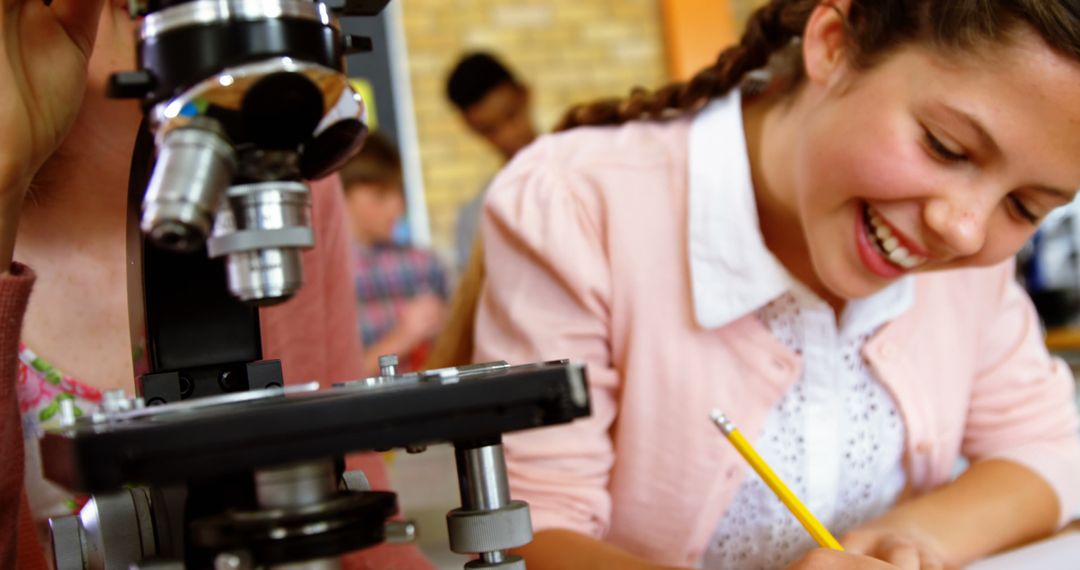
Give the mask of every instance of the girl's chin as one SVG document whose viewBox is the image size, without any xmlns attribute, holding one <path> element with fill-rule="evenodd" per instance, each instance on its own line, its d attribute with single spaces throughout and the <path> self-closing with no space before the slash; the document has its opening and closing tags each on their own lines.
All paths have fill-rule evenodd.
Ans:
<svg viewBox="0 0 1080 570">
<path fill-rule="evenodd" d="M 841 280 L 834 286 L 829 288 L 835 296 L 847 301 L 852 301 L 869 297 L 883 290 L 891 284 L 894 280 L 888 280 L 876 279 L 870 280 L 856 276 L 851 276 L 847 279 Z"/>
<path fill-rule="evenodd" d="M 838 300 L 846 302 L 871 296 L 888 286 L 893 280 L 883 279 L 875 275 L 870 275 L 849 267 L 843 267 L 829 273 L 821 279 L 821 285 L 829 295 Z"/>
</svg>

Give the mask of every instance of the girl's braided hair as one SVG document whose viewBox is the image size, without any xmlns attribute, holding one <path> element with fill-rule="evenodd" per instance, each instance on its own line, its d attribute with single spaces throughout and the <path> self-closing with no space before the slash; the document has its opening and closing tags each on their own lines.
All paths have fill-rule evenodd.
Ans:
<svg viewBox="0 0 1080 570">
<path fill-rule="evenodd" d="M 846 15 L 853 65 L 869 67 L 896 48 L 914 42 L 924 42 L 943 48 L 970 49 L 987 42 L 1005 42 L 1020 25 L 1027 25 L 1041 36 L 1051 48 L 1080 62 L 1080 0 L 853 0 Z M 700 71 L 688 81 L 672 83 L 653 91 L 637 87 L 624 99 L 606 99 L 570 108 L 555 129 L 560 131 L 583 125 L 612 125 L 640 119 L 658 119 L 693 111 L 740 84 L 750 72 L 765 67 L 772 57 L 800 37 L 812 12 L 820 4 L 832 4 L 832 0 L 773 0 L 753 13 L 739 42 L 721 52 L 714 64 Z"/>
</svg>

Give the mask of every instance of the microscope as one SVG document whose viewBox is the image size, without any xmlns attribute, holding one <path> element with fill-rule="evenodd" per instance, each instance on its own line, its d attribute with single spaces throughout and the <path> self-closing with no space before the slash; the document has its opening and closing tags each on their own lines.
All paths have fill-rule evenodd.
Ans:
<svg viewBox="0 0 1080 570">
<path fill-rule="evenodd" d="M 372 48 L 370 40 L 340 32 L 338 17 L 377 16 L 389 0 L 345 0 L 333 7 L 318 0 L 131 0 L 131 16 L 139 18 L 137 70 L 113 74 L 109 87 L 112 97 L 139 99 L 145 116 L 133 154 L 129 187 L 129 291 L 132 335 L 146 340 L 145 366 L 137 370 L 136 397 L 107 392 L 99 412 L 77 418 L 69 400 L 61 409 L 62 426 L 45 434 L 41 446 L 45 476 L 64 487 L 93 495 L 79 515 L 50 519 L 54 566 L 59 570 L 328 570 L 341 568 L 341 555 L 381 543 L 410 540 L 417 529 L 398 519 L 395 494 L 370 490 L 362 473 L 344 471 L 345 453 L 402 448 L 415 453 L 434 443 L 453 443 L 462 505 L 447 515 L 451 551 L 475 556 L 466 569 L 524 570 L 524 561 L 506 552 L 532 540 L 528 505 L 510 498 L 501 443 L 502 433 L 568 422 L 590 413 L 584 366 L 561 361 L 514 366 L 499 362 L 402 374 L 393 355 L 381 357 L 379 375 L 320 389 L 317 383 L 285 386 L 279 361 L 262 359 L 258 307 L 286 301 L 302 286 L 302 250 L 314 246 L 307 181 L 333 173 L 362 145 L 367 132 L 367 109 L 344 75 L 344 54 Z"/>
</svg>

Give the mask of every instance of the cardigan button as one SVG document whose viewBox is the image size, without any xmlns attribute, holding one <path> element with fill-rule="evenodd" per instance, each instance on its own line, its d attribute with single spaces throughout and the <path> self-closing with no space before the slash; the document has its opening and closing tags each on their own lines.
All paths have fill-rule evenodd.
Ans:
<svg viewBox="0 0 1080 570">
<path fill-rule="evenodd" d="M 928 440 L 922 440 L 917 443 L 916 447 L 916 451 L 922 454 L 926 454 L 930 452 L 933 448 L 933 444 Z"/>
</svg>

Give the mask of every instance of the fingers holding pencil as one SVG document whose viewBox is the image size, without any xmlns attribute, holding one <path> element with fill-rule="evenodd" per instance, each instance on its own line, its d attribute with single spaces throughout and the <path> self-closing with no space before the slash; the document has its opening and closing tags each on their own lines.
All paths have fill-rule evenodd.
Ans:
<svg viewBox="0 0 1080 570">
<path fill-rule="evenodd" d="M 822 548 L 812 550 L 786 569 L 789 570 L 941 570 L 940 557 L 933 556 L 931 552 L 899 533 L 866 529 L 850 533 L 844 538 L 853 551 L 847 552 L 827 529 L 803 504 L 761 457 L 730 420 L 718 410 L 713 410 L 710 419 L 780 500 L 792 513 Z"/>
<path fill-rule="evenodd" d="M 788 566 L 784 570 L 921 570 L 917 567 L 897 566 L 887 562 L 866 556 L 837 551 L 825 548 L 818 548 L 808 552 L 797 561 Z"/>
<path fill-rule="evenodd" d="M 877 528 L 872 522 L 869 526 L 849 532 L 843 538 L 843 542 L 847 547 L 848 552 L 862 554 L 886 561 L 904 570 L 944 570 L 947 566 L 943 558 L 927 542 L 900 529 L 887 527 Z"/>
</svg>

